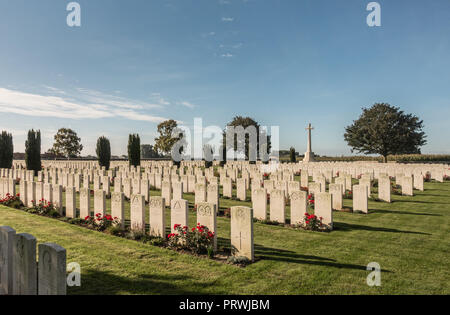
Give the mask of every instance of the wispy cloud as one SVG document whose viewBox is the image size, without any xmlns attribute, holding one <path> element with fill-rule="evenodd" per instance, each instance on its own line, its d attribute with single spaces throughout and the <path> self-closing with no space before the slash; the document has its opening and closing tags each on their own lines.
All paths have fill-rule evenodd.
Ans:
<svg viewBox="0 0 450 315">
<path fill-rule="evenodd" d="M 232 17 L 222 17 L 222 22 L 233 22 L 234 20 L 234 18 Z"/>
<path fill-rule="evenodd" d="M 189 102 L 185 101 L 184 102 L 180 102 L 177 104 L 184 106 L 188 108 L 192 108 L 191 109 L 195 107 L 195 105 Z"/>
<path fill-rule="evenodd" d="M 77 95 L 51 87 L 46 87 L 47 91 L 54 95 L 48 95 L 48 93 L 34 93 L 26 92 L 4 88 L 0 88 L 0 112 L 17 114 L 26 116 L 43 117 L 52 117 L 70 119 L 91 119 L 112 118 L 119 117 L 127 119 L 139 121 L 158 122 L 165 120 L 165 118 L 152 115 L 146 112 L 146 110 L 163 106 L 165 104 L 157 103 L 157 104 L 135 101 L 112 95 L 105 94 L 97 91 L 80 88 L 76 89 Z"/>
<path fill-rule="evenodd" d="M 226 54 L 222 54 L 221 57 L 226 58 L 230 58 L 234 57 L 234 55 L 230 53 L 224 53 Z"/>
</svg>

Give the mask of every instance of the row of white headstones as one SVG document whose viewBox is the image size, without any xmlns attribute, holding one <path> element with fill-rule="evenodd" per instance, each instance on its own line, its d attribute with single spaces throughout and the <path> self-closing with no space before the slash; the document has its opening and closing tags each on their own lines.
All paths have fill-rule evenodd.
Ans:
<svg viewBox="0 0 450 315">
<path fill-rule="evenodd" d="M 172 233 L 176 224 L 188 226 L 188 201 L 183 199 L 183 193 L 194 192 L 197 211 L 197 221 L 208 227 L 213 233 L 217 231 L 216 220 L 219 204 L 219 186 L 222 186 L 222 196 L 233 198 L 233 181 L 236 185 L 236 197 L 242 201 L 247 200 L 247 191 L 251 191 L 252 208 L 239 206 L 231 208 L 231 244 L 235 255 L 254 260 L 253 241 L 253 218 L 266 221 L 269 203 L 270 220 L 286 224 L 286 201 L 290 202 L 290 224 L 302 224 L 308 208 L 308 194 L 314 195 L 315 201 L 314 213 L 323 220 L 323 225 L 333 229 L 333 210 L 342 210 L 343 197 L 346 191 L 353 191 L 353 210 L 368 213 L 368 199 L 371 195 L 373 179 L 378 179 L 378 199 L 387 202 L 391 202 L 391 184 L 390 175 L 395 175 L 396 183 L 401 186 L 402 194 L 412 196 L 414 188 L 422 190 L 424 175 L 430 173 L 435 180 L 442 181 L 449 168 L 441 165 L 397 165 L 386 167 L 373 164 L 353 165 L 346 163 L 285 164 L 270 174 L 270 179 L 265 179 L 262 170 L 263 166 L 244 163 L 231 163 L 222 168 L 218 168 L 219 178 L 215 177 L 213 168 L 203 169 L 194 164 L 180 169 L 165 162 L 140 169 L 122 165 L 110 171 L 98 168 L 84 167 L 80 161 L 76 168 L 57 168 L 53 165 L 38 174 L 37 183 L 33 173 L 22 169 L 8 170 L 1 170 L 0 175 L 5 176 L 0 184 L 0 195 L 15 194 L 15 177 L 28 179 L 20 182 L 20 199 L 30 208 L 42 199 L 54 203 L 63 215 L 63 186 L 65 191 L 65 216 L 73 218 L 77 216 L 76 197 L 79 191 L 79 214 L 81 218 L 91 215 L 91 193 L 89 185 L 94 183 L 94 213 L 106 214 L 106 197 L 111 196 L 111 214 L 124 224 L 125 220 L 124 208 L 125 197 L 130 199 L 130 225 L 132 229 L 145 230 L 146 204 L 149 201 L 150 233 L 156 236 L 165 237 L 165 216 L 166 206 L 170 206 Z M 161 197 L 149 197 L 149 191 L 151 187 L 161 190 Z M 358 185 L 352 185 L 352 180 L 356 177 L 360 178 Z M 294 175 L 300 171 L 300 181 L 294 180 Z M 366 172 L 360 176 L 354 176 L 359 171 Z M 114 192 L 111 193 L 111 183 L 114 183 Z M 314 181 L 309 182 L 311 173 Z"/>
<path fill-rule="evenodd" d="M 37 241 L 34 236 L 26 233 L 18 233 L 10 227 L 6 226 L 0 226 L 0 295 L 66 295 L 66 250 L 62 247 L 56 244 L 50 243 L 44 243 L 37 245 Z M 37 249 L 38 247 L 38 262 L 36 259 Z"/>
</svg>

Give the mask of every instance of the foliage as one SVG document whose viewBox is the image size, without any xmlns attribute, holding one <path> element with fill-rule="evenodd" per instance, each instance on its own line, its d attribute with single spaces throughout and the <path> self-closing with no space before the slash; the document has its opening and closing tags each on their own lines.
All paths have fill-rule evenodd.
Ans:
<svg viewBox="0 0 450 315">
<path fill-rule="evenodd" d="M 37 204 L 32 208 L 28 210 L 28 212 L 37 214 L 41 215 L 55 218 L 60 216 L 59 212 L 58 211 L 51 202 L 46 201 L 45 199 L 41 199 L 38 204 Z"/>
<path fill-rule="evenodd" d="M 359 119 L 353 122 L 353 124 L 347 127 L 344 137 L 350 147 L 352 147 L 352 152 L 355 151 L 366 154 L 379 154 L 384 157 L 385 163 L 389 154 L 420 154 L 420 147 L 426 144 L 426 137 L 423 131 L 423 122 L 417 117 L 410 114 L 406 114 L 398 108 L 385 103 L 378 103 L 369 108 L 363 108 L 363 112 Z"/>
<path fill-rule="evenodd" d="M 132 166 L 139 166 L 140 164 L 140 138 L 138 134 L 131 134 L 129 135 L 128 148 L 128 154 L 129 164 Z"/>
<path fill-rule="evenodd" d="M 242 127 L 245 129 L 253 125 L 256 129 L 257 135 L 257 157 L 261 159 L 270 152 L 271 146 L 271 137 L 266 135 L 266 133 L 261 130 L 261 125 L 253 119 L 249 117 L 236 116 L 227 126 L 234 127 Z M 245 159 L 248 160 L 249 158 L 250 142 L 249 144 L 250 137 L 246 133 L 244 141 L 242 144 L 242 139 L 238 139 L 235 135 L 234 144 L 234 150 L 237 151 L 238 147 L 243 147 L 245 152 Z M 267 144 L 265 152 L 260 150 L 260 140 L 263 135 L 267 137 Z M 223 136 L 223 144 L 224 152 L 226 152 L 227 143 L 226 142 L 226 130 Z M 242 151 L 237 153 L 243 153 Z M 237 141 L 240 140 L 240 143 Z M 226 156 L 223 157 L 226 159 Z"/>
<path fill-rule="evenodd" d="M 41 160 L 41 135 L 40 131 L 29 130 L 27 139 L 25 143 L 25 160 L 26 166 L 28 170 L 34 170 L 35 174 L 42 169 Z"/>
<path fill-rule="evenodd" d="M 13 144 L 13 139 L 12 134 L 5 132 L 7 131 L 3 131 L 0 135 L 0 168 L 12 168 L 13 158 L 14 149 Z"/>
<path fill-rule="evenodd" d="M 97 142 L 96 151 L 97 156 L 100 167 L 105 167 L 108 171 L 110 167 L 111 154 L 111 151 L 110 140 L 103 136 L 99 138 L 98 138 Z"/>
<path fill-rule="evenodd" d="M 353 196 L 352 191 L 348 190 L 346 190 L 343 197 L 345 199 L 353 199 Z"/>
<path fill-rule="evenodd" d="M 7 193 L 5 197 L 5 198 L 0 199 L 0 204 L 11 208 L 20 209 L 23 205 L 23 204 L 20 199 L 20 194 L 18 194 L 15 196 L 8 193 Z"/>
<path fill-rule="evenodd" d="M 313 211 L 315 208 L 315 199 L 313 194 L 310 194 L 306 197 L 308 198 L 307 205 L 308 209 Z"/>
<path fill-rule="evenodd" d="M 158 152 L 155 149 L 152 145 L 147 144 L 143 144 L 142 146 L 141 144 L 141 159 L 145 159 L 158 158 L 159 156 Z"/>
<path fill-rule="evenodd" d="M 83 149 L 83 145 L 81 143 L 81 139 L 78 137 L 76 132 L 71 129 L 65 128 L 60 128 L 54 138 L 54 143 L 52 148 L 49 152 L 61 157 L 72 158 L 78 157 Z"/>
<path fill-rule="evenodd" d="M 229 256 L 227 260 L 228 263 L 241 266 L 245 266 L 251 263 L 251 260 L 246 257 L 242 256 Z"/>
<path fill-rule="evenodd" d="M 292 163 L 296 163 L 296 155 L 295 148 L 291 147 L 290 150 L 289 154 L 290 158 L 290 162 Z"/>
<path fill-rule="evenodd" d="M 172 148 L 179 139 L 180 141 L 180 137 L 173 137 L 173 133 L 177 128 L 177 122 L 174 120 L 168 120 L 159 124 L 157 128 L 158 132 L 161 135 L 157 138 L 155 138 L 155 150 L 160 153 L 167 156 L 171 153 Z"/>
<path fill-rule="evenodd" d="M 174 229 L 176 232 L 168 235 L 168 246 L 171 248 L 179 248 L 187 250 L 197 254 L 205 254 L 210 252 L 213 247 L 214 237 L 214 233 L 210 231 L 207 227 L 202 225 L 199 222 L 196 227 L 192 228 L 190 232 L 187 226 L 182 227 L 182 226 L 178 224 L 174 225 Z"/>
<path fill-rule="evenodd" d="M 114 217 L 114 218 L 110 215 L 102 215 L 101 213 L 97 213 L 94 217 L 92 216 L 86 216 L 84 220 L 86 225 L 91 228 L 101 232 L 104 231 L 113 226 L 117 226 L 120 223 L 117 217 Z"/>
<path fill-rule="evenodd" d="M 324 227 L 322 222 L 323 218 L 321 216 L 320 218 L 318 217 L 314 214 L 305 213 L 304 216 L 303 225 L 304 229 L 314 231 L 319 231 L 323 229 Z"/>
</svg>

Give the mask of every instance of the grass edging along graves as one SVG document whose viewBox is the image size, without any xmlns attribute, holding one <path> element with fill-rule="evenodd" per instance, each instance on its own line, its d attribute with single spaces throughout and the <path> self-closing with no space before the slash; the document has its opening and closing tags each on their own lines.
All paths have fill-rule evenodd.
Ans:
<svg viewBox="0 0 450 315">
<path fill-rule="evenodd" d="M 67 249 L 68 262 L 80 262 L 82 274 L 82 287 L 69 288 L 68 294 L 450 294 L 450 275 L 447 270 L 450 244 L 450 183 L 425 182 L 425 192 L 417 192 L 415 197 L 393 196 L 393 204 L 369 201 L 370 215 L 355 215 L 351 213 L 335 212 L 335 230 L 331 233 L 317 233 L 255 223 L 255 255 L 261 259 L 243 269 L 190 255 L 181 255 L 174 251 L 101 233 L 55 220 L 0 206 L 0 225 L 10 225 L 19 232 L 26 232 L 35 235 L 39 242 L 55 242 Z M 369 287 L 366 283 L 367 272 L 366 267 L 369 262 L 378 262 L 382 269 L 381 287 Z M 229 219 L 218 217 L 218 235 L 226 235 L 229 228 Z M 351 206 L 351 200 L 344 200 L 344 206 Z M 190 226 L 196 225 L 193 217 Z"/>
</svg>

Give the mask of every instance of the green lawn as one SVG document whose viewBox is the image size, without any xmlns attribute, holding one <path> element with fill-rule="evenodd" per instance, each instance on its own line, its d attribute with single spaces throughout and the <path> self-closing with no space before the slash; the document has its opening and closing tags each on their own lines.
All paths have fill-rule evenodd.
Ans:
<svg viewBox="0 0 450 315">
<path fill-rule="evenodd" d="M 20 232 L 25 232 L 35 235 L 39 242 L 55 242 L 66 248 L 69 262 L 78 262 L 82 269 L 82 287 L 69 289 L 68 294 L 450 294 L 450 182 L 440 183 L 425 183 L 426 192 L 417 192 L 415 197 L 393 196 L 394 203 L 369 202 L 369 215 L 335 212 L 335 230 L 330 233 L 311 232 L 255 223 L 254 230 L 257 262 L 245 268 L 241 268 L 156 247 L 100 233 L 52 219 L 29 214 L 23 211 L 0 207 L 0 225 L 8 225 Z M 366 265 L 371 262 L 378 262 L 383 270 L 381 287 L 369 287 L 366 283 Z M 229 244 L 230 225 L 228 218 L 218 218 L 218 235 L 221 245 Z M 221 207 L 226 208 L 239 202 L 221 199 Z M 195 224 L 195 214 L 190 211 L 190 224 Z M 345 200 L 345 206 L 351 206 L 351 200 Z M 185 195 L 188 200 L 193 201 L 193 195 Z M 152 194 L 160 193 L 152 190 Z"/>
</svg>

